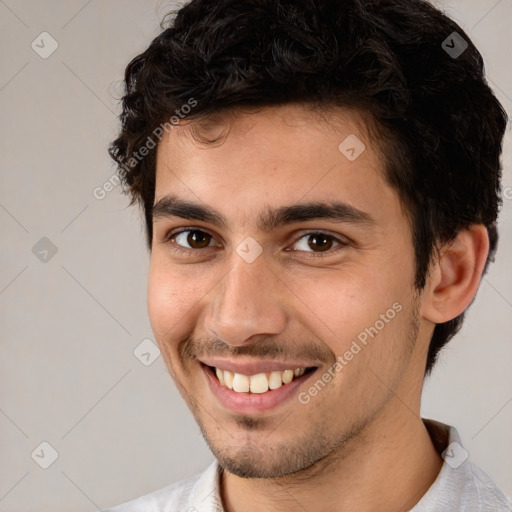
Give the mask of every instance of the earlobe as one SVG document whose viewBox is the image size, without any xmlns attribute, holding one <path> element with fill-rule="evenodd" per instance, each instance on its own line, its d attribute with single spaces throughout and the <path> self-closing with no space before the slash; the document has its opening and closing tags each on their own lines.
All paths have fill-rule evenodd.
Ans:
<svg viewBox="0 0 512 512">
<path fill-rule="evenodd" d="M 423 304 L 422 311 L 424 318 L 436 324 L 446 322 L 456 317 L 468 308 L 473 300 L 480 284 L 489 249 L 489 239 L 487 230 L 484 225 L 478 224 L 460 232 L 455 239 L 441 248 L 440 255 L 436 262 L 432 266 L 431 271 L 427 279 L 426 293 Z"/>
</svg>

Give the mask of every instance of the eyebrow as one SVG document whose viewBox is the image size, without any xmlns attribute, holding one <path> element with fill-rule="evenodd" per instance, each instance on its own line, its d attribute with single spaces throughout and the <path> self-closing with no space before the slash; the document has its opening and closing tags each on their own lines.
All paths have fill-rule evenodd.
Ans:
<svg viewBox="0 0 512 512">
<path fill-rule="evenodd" d="M 293 223 L 319 219 L 372 226 L 376 224 L 375 220 L 367 213 L 343 202 L 333 202 L 327 203 L 317 202 L 300 203 L 274 208 L 269 207 L 260 213 L 257 222 L 258 229 L 263 232 L 269 232 L 278 227 Z M 165 218 L 178 217 L 190 220 L 203 221 L 229 230 L 228 223 L 225 217 L 219 212 L 211 207 L 179 198 L 178 196 L 170 194 L 163 197 L 154 204 L 152 210 L 152 217 L 153 221 Z"/>
</svg>

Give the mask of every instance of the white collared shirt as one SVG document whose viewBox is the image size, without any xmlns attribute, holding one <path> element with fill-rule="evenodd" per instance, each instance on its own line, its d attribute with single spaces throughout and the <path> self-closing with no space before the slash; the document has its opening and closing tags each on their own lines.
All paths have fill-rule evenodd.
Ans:
<svg viewBox="0 0 512 512">
<path fill-rule="evenodd" d="M 423 419 L 434 445 L 444 460 L 441 470 L 436 479 L 422 498 L 409 512 L 512 512 L 512 505 L 484 471 L 470 462 L 457 431 L 454 427 L 430 419 Z M 215 460 L 205 471 L 181 480 L 161 489 L 103 512 L 225 512 L 222 506 L 220 495 L 220 482 L 221 468 Z"/>
</svg>

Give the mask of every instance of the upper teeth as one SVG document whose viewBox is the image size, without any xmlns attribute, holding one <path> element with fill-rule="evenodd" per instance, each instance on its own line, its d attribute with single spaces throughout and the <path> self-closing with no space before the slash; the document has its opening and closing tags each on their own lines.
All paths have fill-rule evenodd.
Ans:
<svg viewBox="0 0 512 512">
<path fill-rule="evenodd" d="M 249 376 L 216 368 L 216 374 L 218 379 L 222 385 L 237 392 L 252 393 L 263 393 L 267 391 L 279 388 L 282 384 L 286 384 L 292 381 L 294 377 L 299 377 L 305 373 L 306 368 L 289 369 L 282 371 L 274 371 L 267 373 L 260 373 Z"/>
</svg>

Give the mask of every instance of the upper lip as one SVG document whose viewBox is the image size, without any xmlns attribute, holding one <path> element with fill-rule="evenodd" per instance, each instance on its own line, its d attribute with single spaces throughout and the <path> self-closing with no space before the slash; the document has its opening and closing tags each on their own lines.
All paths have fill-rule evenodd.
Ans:
<svg viewBox="0 0 512 512">
<path fill-rule="evenodd" d="M 293 370 L 299 368 L 305 368 L 316 367 L 317 365 L 310 362 L 298 361 L 257 360 L 253 359 L 247 360 L 243 360 L 239 358 L 237 360 L 217 358 L 203 358 L 199 361 L 208 366 L 212 366 L 223 370 L 227 370 L 232 372 L 250 376 L 260 373 L 267 373 L 273 371 L 281 371 L 289 369 Z"/>
</svg>

